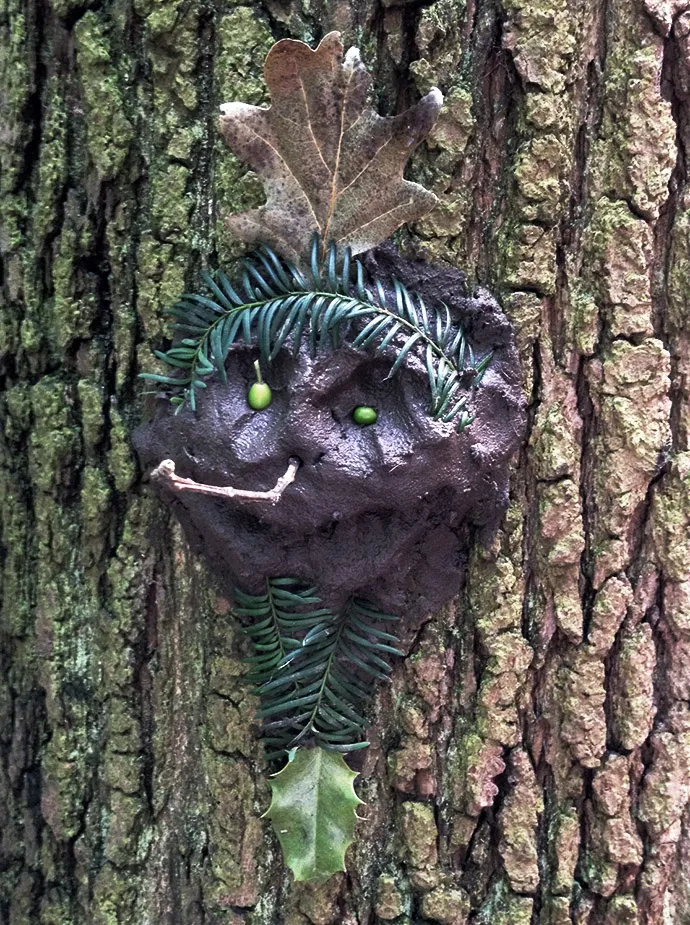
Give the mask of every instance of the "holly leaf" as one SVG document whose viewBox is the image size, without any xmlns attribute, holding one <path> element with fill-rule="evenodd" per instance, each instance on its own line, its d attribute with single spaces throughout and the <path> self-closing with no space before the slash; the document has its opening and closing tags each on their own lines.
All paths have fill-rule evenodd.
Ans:
<svg viewBox="0 0 690 925">
<path fill-rule="evenodd" d="M 334 873 L 345 870 L 345 853 L 353 839 L 354 827 L 357 821 L 356 806 L 362 803 L 354 791 L 353 782 L 357 775 L 346 764 L 341 754 L 316 747 L 296 749 L 292 758 L 280 772 L 271 778 L 272 802 L 264 816 L 270 818 L 282 849 L 285 863 L 292 871 L 296 881 L 324 882 Z"/>
<path fill-rule="evenodd" d="M 315 231 L 327 247 L 331 242 L 356 254 L 380 243 L 402 224 L 425 216 L 437 202 L 435 195 L 418 184 L 402 179 L 407 159 L 433 126 L 443 101 L 442 93 L 434 88 L 419 103 L 396 117 L 381 117 L 365 104 L 371 80 L 354 47 L 344 57 L 339 32 L 330 32 L 314 51 L 303 42 L 287 39 L 276 42 L 267 55 L 264 74 L 273 105 L 266 109 L 235 101 L 222 106 L 221 129 L 230 148 L 260 175 L 268 198 L 264 207 L 230 216 L 228 226 L 236 236 L 250 243 L 265 242 L 292 261 L 302 261 L 308 254 Z"/>
</svg>

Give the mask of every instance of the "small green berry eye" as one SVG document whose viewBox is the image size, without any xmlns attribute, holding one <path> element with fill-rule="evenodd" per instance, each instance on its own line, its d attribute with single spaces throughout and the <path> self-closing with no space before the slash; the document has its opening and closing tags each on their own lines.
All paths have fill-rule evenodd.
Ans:
<svg viewBox="0 0 690 925">
<path fill-rule="evenodd" d="M 357 406 L 354 410 L 352 415 L 354 422 L 361 426 L 373 425 L 377 420 L 378 415 L 374 408 L 367 406 Z"/>
<path fill-rule="evenodd" d="M 254 410 L 263 410 L 271 404 L 272 400 L 272 392 L 269 386 L 263 380 L 258 359 L 254 364 L 256 372 L 257 380 L 250 388 L 248 392 L 247 399 L 249 406 Z"/>
</svg>

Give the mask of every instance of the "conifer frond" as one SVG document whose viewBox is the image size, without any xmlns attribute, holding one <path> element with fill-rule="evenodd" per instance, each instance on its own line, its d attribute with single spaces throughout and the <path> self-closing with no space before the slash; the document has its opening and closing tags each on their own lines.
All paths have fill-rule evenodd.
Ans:
<svg viewBox="0 0 690 925">
<path fill-rule="evenodd" d="M 322 606 L 314 588 L 303 587 L 296 579 L 281 578 L 267 580 L 265 595 L 255 596 L 236 590 L 236 615 L 251 622 L 242 628 L 251 640 L 255 654 L 247 660 L 250 670 L 248 676 L 261 700 L 260 718 L 264 721 L 265 742 L 269 747 L 269 758 L 277 757 L 289 749 L 310 741 L 329 749 L 345 752 L 367 747 L 360 739 L 368 724 L 365 715 L 374 680 L 387 678 L 391 669 L 387 657 L 404 654 L 396 647 L 397 637 L 383 627 L 398 618 L 377 611 L 370 603 L 354 598 L 338 614 Z"/>
<path fill-rule="evenodd" d="M 320 259 L 320 240 L 314 237 L 309 273 L 306 279 L 292 263 L 281 259 L 265 245 L 251 258 L 244 260 L 240 286 L 233 286 L 224 273 L 202 274 L 209 295 L 186 294 L 167 312 L 176 320 L 171 327 L 180 339 L 166 352 L 156 351 L 156 355 L 174 369 L 171 376 L 143 373 L 142 377 L 168 387 L 179 410 L 187 402 L 195 410 L 198 390 L 206 387 L 206 379 L 214 373 L 226 381 L 225 362 L 231 347 L 237 342 L 256 343 L 266 367 L 289 342 L 296 354 L 304 336 L 308 336 L 312 353 L 329 346 L 337 348 L 345 337 L 356 347 L 380 352 L 392 347 L 398 353 L 387 378 L 392 377 L 412 350 L 424 351 L 431 393 L 429 412 L 435 419 L 455 423 L 459 432 L 472 421 L 467 405 L 492 356 L 475 359 L 462 328 L 453 324 L 448 307 L 428 308 L 422 299 L 395 280 L 393 295 L 388 294 L 379 279 L 368 283 L 362 264 L 345 253 L 339 270 L 335 245 L 330 246 L 324 261 Z"/>
</svg>

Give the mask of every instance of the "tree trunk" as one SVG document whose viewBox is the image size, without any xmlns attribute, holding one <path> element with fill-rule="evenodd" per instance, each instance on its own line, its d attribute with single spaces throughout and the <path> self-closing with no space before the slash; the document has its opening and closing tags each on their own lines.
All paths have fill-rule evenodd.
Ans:
<svg viewBox="0 0 690 925">
<path fill-rule="evenodd" d="M 690 369 L 687 153 L 690 148 L 690 12 L 686 0 L 446 0 L 423 3 L 269 0 L 248 7 L 224 0 L 3 0 L 0 33 L 3 71 L 0 366 L 1 622 L 0 661 L 0 924 L 62 925 L 475 923 L 616 925 L 690 922 L 690 451 Z M 137 371 L 151 367 L 151 347 L 164 344 L 163 310 L 209 265 L 225 264 L 238 251 L 223 228 L 223 214 L 260 202 L 259 186 L 219 141 L 215 117 L 223 101 L 263 102 L 262 61 L 273 40 L 288 35 L 311 41 L 339 28 L 373 71 L 380 109 L 391 114 L 437 84 L 448 101 L 430 142 L 414 159 L 412 174 L 438 193 L 442 205 L 399 240 L 407 251 L 457 266 L 498 294 L 517 331 L 529 412 L 529 434 L 513 475 L 511 505 L 492 548 L 473 549 L 463 597 L 424 624 L 412 652 L 378 696 L 359 791 L 366 804 L 345 874 L 319 888 L 292 884 L 263 813 L 270 794 L 230 609 L 139 476 L 127 435 L 146 407 Z"/>
</svg>

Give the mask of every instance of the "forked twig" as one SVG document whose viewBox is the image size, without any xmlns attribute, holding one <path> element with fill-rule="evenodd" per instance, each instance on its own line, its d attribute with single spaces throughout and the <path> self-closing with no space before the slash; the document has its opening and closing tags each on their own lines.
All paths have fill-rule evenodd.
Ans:
<svg viewBox="0 0 690 925">
<path fill-rule="evenodd" d="M 177 492 L 188 491 L 226 498 L 258 502 L 263 502 L 267 501 L 275 505 L 280 499 L 286 488 L 293 483 L 300 464 L 299 458 L 291 457 L 286 472 L 278 480 L 273 488 L 267 491 L 254 491 L 234 488 L 229 486 L 225 487 L 200 484 L 192 479 L 180 477 L 175 472 L 175 463 L 169 459 L 163 460 L 151 473 L 151 478 L 161 482 L 167 487 Z"/>
</svg>

